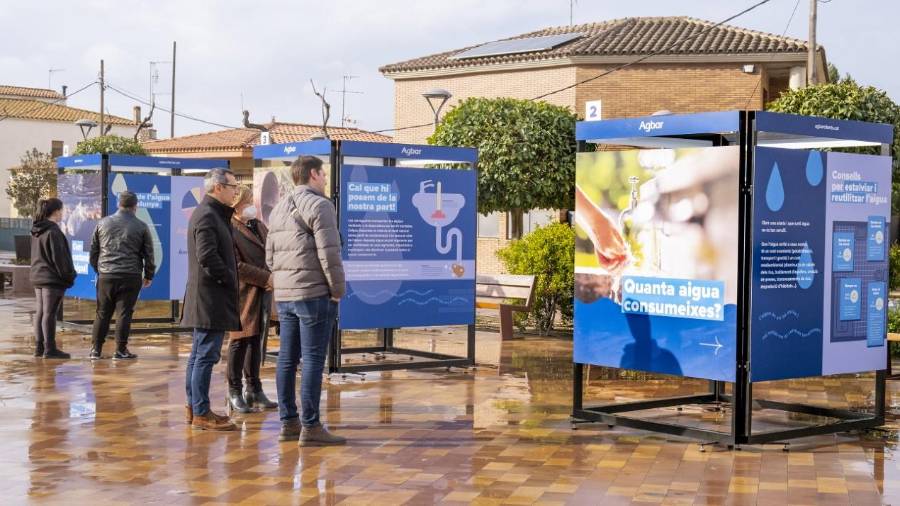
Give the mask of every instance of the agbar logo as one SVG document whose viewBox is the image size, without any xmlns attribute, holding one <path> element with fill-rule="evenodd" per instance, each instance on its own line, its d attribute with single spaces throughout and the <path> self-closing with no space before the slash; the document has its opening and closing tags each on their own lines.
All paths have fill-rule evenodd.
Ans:
<svg viewBox="0 0 900 506">
<path fill-rule="evenodd" d="M 639 130 L 649 133 L 650 131 L 661 129 L 663 126 L 663 122 L 661 121 L 656 122 L 652 121 L 641 121 L 639 126 Z"/>
</svg>

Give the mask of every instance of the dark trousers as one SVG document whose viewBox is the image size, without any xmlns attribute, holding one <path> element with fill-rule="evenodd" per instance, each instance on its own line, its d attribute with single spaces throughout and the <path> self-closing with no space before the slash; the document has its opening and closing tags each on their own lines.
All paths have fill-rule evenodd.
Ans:
<svg viewBox="0 0 900 506">
<path fill-rule="evenodd" d="M 61 288 L 47 288 L 35 287 L 36 307 L 36 313 L 34 319 L 34 325 L 35 339 L 37 347 L 46 351 L 52 351 L 56 349 L 55 334 L 56 336 L 56 323 L 57 313 L 64 296 L 65 290 Z"/>
<path fill-rule="evenodd" d="M 261 354 L 261 342 L 260 335 L 230 340 L 227 358 L 227 374 L 230 389 L 242 389 L 242 372 L 247 381 L 248 389 L 257 390 L 261 388 L 260 376 Z"/>
<path fill-rule="evenodd" d="M 96 318 L 93 325 L 92 338 L 93 347 L 98 350 L 102 347 L 109 332 L 110 325 L 114 311 L 116 316 L 116 326 L 115 337 L 118 349 L 123 350 L 127 344 L 135 305 L 139 295 L 142 284 L 141 276 L 121 277 L 112 277 L 99 275 L 97 282 L 97 303 Z"/>
</svg>

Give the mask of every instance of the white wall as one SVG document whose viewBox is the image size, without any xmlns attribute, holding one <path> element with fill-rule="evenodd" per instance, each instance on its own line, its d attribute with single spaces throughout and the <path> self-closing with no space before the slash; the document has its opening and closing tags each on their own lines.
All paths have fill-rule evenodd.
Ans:
<svg viewBox="0 0 900 506">
<path fill-rule="evenodd" d="M 8 118 L 0 122 L 0 217 L 14 217 L 16 213 L 5 191 L 10 177 L 9 169 L 18 165 L 21 157 L 28 151 L 35 148 L 42 152 L 51 154 L 52 141 L 61 141 L 70 147 L 70 151 L 74 151 L 77 142 L 83 139 L 79 127 L 69 122 L 42 121 Z M 135 127 L 119 126 L 113 126 L 111 134 L 129 137 L 134 135 Z M 97 135 L 98 127 L 92 131 L 91 136 Z"/>
</svg>

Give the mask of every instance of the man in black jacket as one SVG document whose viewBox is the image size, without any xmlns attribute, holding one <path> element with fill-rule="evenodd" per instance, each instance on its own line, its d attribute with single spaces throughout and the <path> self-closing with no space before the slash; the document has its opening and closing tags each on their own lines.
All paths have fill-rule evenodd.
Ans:
<svg viewBox="0 0 900 506">
<path fill-rule="evenodd" d="M 238 281 L 232 234 L 231 217 L 234 211 L 231 206 L 237 193 L 238 184 L 232 172 L 226 169 L 211 169 L 203 181 L 207 195 L 194 211 L 190 219 L 188 231 L 188 276 L 181 325 L 193 328 L 192 350 L 187 365 L 186 386 L 187 402 L 187 418 L 193 428 L 207 430 L 236 430 L 235 426 L 227 416 L 220 416 L 210 410 L 209 390 L 213 366 L 219 361 L 225 332 L 241 329 L 238 310 Z"/>
<path fill-rule="evenodd" d="M 98 274 L 97 284 L 96 317 L 93 325 L 91 359 L 100 359 L 103 345 L 108 333 L 114 310 L 116 310 L 116 350 L 113 359 L 133 359 L 137 356 L 128 350 L 127 345 L 134 308 L 142 287 L 149 287 L 156 270 L 154 259 L 153 240 L 148 226 L 136 216 L 138 197 L 130 191 L 123 191 L 118 195 L 118 212 L 102 219 L 94 231 L 90 252 L 90 263 Z"/>
</svg>

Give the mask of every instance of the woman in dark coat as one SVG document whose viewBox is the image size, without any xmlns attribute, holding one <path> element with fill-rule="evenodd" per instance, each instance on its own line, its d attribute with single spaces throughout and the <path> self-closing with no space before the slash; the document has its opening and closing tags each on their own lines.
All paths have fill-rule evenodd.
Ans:
<svg viewBox="0 0 900 506">
<path fill-rule="evenodd" d="M 252 192 L 246 185 L 239 187 L 234 206 L 235 210 L 232 220 L 235 257 L 237 261 L 239 288 L 239 311 L 242 331 L 228 332 L 229 341 L 228 358 L 229 405 L 232 410 L 244 413 L 249 412 L 254 408 L 269 409 L 277 408 L 277 404 L 269 400 L 263 392 L 260 376 L 263 311 L 267 310 L 271 315 L 271 303 L 272 277 L 265 261 L 265 244 L 268 231 L 265 225 L 257 219 L 257 211 L 252 201 Z M 241 375 L 242 371 L 247 383 L 242 393 Z"/>
<path fill-rule="evenodd" d="M 69 359 L 71 355 L 58 349 L 56 342 L 56 317 L 66 290 L 73 286 L 77 274 L 75 270 L 68 241 L 58 225 L 63 216 L 63 202 L 56 198 L 50 198 L 39 201 L 39 211 L 35 217 L 32 229 L 30 278 L 35 290 L 36 304 L 36 313 L 34 318 L 35 336 L 35 357 L 43 357 L 47 359 Z"/>
</svg>

